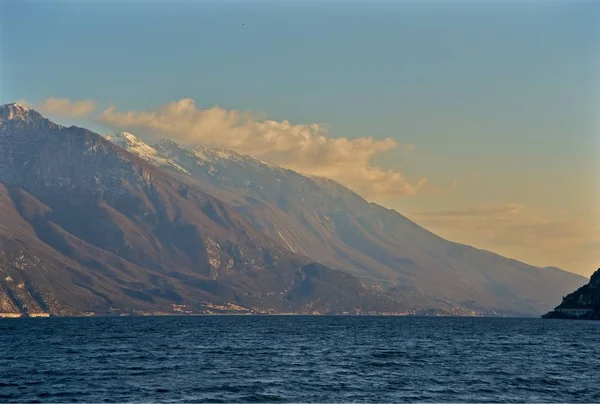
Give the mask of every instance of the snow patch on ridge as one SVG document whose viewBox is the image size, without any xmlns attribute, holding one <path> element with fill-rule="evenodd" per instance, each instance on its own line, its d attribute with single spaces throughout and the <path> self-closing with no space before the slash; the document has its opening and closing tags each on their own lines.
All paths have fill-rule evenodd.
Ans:
<svg viewBox="0 0 600 404">
<path fill-rule="evenodd" d="M 285 238 L 281 233 L 279 230 L 277 232 L 278 234 L 281 238 L 286 244 L 292 252 L 297 253 L 297 251 Z"/>
<path fill-rule="evenodd" d="M 157 152 L 154 148 L 145 143 L 129 132 L 123 132 L 113 135 L 105 135 L 105 138 L 114 144 L 145 160 L 154 165 L 159 166 L 169 166 L 179 171 L 189 174 L 189 172 L 180 165 Z"/>
</svg>

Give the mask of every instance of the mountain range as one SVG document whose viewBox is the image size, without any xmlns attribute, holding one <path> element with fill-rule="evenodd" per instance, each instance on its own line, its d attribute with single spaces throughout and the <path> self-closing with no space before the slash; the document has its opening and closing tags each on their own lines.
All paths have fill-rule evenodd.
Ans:
<svg viewBox="0 0 600 404">
<path fill-rule="evenodd" d="M 151 146 L 129 132 L 104 137 L 77 126 L 64 127 L 17 103 L 0 106 L 0 313 L 51 313 L 57 315 L 105 314 L 192 313 L 232 312 L 251 313 L 409 313 L 538 315 L 553 307 L 561 296 L 585 283 L 585 278 L 556 268 L 538 268 L 486 251 L 442 239 L 393 210 L 369 202 L 337 182 L 324 178 L 308 176 L 229 151 L 200 145 L 187 147 L 165 139 Z"/>
</svg>

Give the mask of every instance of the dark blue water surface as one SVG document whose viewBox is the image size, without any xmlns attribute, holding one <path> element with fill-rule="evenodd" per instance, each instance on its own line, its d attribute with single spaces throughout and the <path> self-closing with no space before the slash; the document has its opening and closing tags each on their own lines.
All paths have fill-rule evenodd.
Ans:
<svg viewBox="0 0 600 404">
<path fill-rule="evenodd" d="M 352 317 L 239 316 L 216 316 L 212 317 L 164 317 L 9 319 L 0 320 L 0 402 L 358 402 L 600 402 L 600 322 L 489 318 Z"/>
</svg>

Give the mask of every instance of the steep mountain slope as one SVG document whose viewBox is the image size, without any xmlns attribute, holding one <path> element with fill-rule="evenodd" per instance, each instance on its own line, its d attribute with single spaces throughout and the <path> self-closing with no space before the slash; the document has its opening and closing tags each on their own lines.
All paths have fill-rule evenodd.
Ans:
<svg viewBox="0 0 600 404">
<path fill-rule="evenodd" d="M 350 190 L 329 179 L 309 177 L 230 151 L 199 146 L 188 149 L 168 140 L 161 140 L 152 148 L 169 161 L 148 160 L 164 168 L 171 169 L 175 164 L 197 180 L 205 190 L 230 204 L 252 224 L 288 250 L 310 257 L 324 264 L 359 276 L 365 281 L 377 282 L 403 296 L 406 301 L 413 301 L 426 306 L 457 306 L 478 311 L 494 311 L 508 313 L 539 314 L 549 309 L 557 297 L 584 283 L 584 278 L 558 269 L 535 267 L 485 251 L 445 240 L 422 228 L 397 212 L 367 201 Z M 128 150 L 144 157 L 139 146 L 140 140 L 135 138 L 136 148 L 125 145 Z"/>
<path fill-rule="evenodd" d="M 89 131 L 81 128 L 56 125 L 35 112 L 17 104 L 0 106 L 0 304 L 3 311 L 34 313 L 42 311 L 58 314 L 151 311 L 170 311 L 173 304 L 196 311 L 219 305 L 244 310 L 291 312 L 395 311 L 404 306 L 400 302 L 361 284 L 357 278 L 288 251 L 254 228 L 240 215 L 223 202 L 206 192 L 189 176 L 173 174 L 156 167 Z M 176 164 L 169 168 L 185 173 Z"/>
</svg>

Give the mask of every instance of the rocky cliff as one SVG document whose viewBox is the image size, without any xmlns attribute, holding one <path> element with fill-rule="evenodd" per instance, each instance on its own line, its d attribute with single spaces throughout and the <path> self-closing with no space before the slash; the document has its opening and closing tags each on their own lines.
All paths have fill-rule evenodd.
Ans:
<svg viewBox="0 0 600 404">
<path fill-rule="evenodd" d="M 587 319 L 600 320 L 600 267 L 591 277 L 589 283 L 564 297 L 561 304 L 552 311 L 544 315 L 543 318 L 556 318 L 579 319 Z"/>
</svg>

